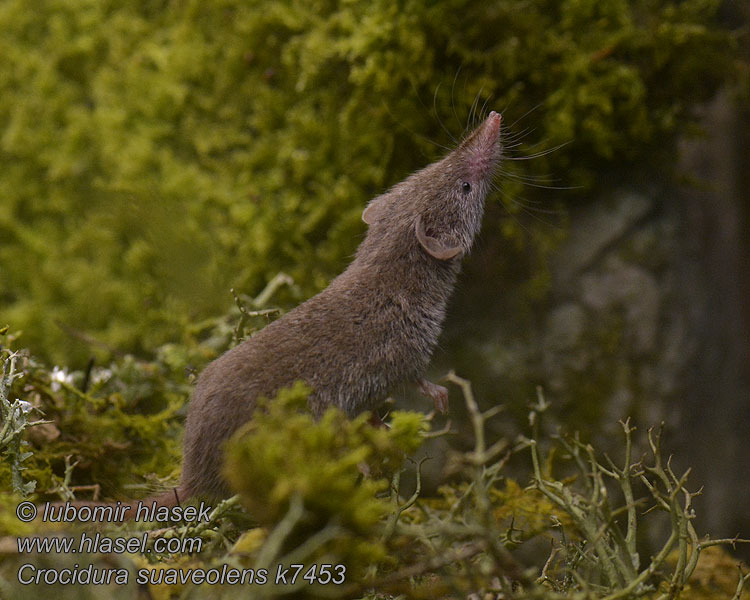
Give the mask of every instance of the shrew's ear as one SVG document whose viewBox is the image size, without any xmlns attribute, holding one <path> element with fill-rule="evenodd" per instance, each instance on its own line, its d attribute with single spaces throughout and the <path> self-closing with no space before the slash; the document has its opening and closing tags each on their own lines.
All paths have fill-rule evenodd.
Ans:
<svg viewBox="0 0 750 600">
<path fill-rule="evenodd" d="M 460 245 L 455 246 L 446 244 L 436 237 L 426 234 L 422 223 L 421 216 L 417 216 L 415 223 L 415 231 L 418 241 L 425 251 L 435 258 L 441 260 L 449 260 L 461 253 L 463 249 Z"/>
<path fill-rule="evenodd" d="M 372 225 L 381 218 L 385 207 L 385 196 L 381 195 L 370 201 L 370 202 L 364 210 L 362 214 L 362 220 L 368 225 Z"/>
</svg>

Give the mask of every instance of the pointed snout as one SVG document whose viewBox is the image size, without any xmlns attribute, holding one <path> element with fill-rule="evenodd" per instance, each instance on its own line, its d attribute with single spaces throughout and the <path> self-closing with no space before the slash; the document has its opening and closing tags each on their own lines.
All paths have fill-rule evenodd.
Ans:
<svg viewBox="0 0 750 600">
<path fill-rule="evenodd" d="M 500 114 L 492 110 L 487 118 L 463 141 L 461 146 L 465 148 L 471 147 L 480 149 L 487 152 L 498 146 L 500 135 L 500 126 L 502 118 Z"/>
<path fill-rule="evenodd" d="M 498 138 L 502 116 L 495 111 L 491 111 L 481 128 L 482 136 L 488 141 L 493 141 Z"/>
<path fill-rule="evenodd" d="M 499 113 L 492 110 L 488 116 L 461 145 L 457 152 L 464 155 L 469 172 L 476 178 L 480 180 L 491 176 L 501 153 L 500 126 L 502 118 Z"/>
</svg>

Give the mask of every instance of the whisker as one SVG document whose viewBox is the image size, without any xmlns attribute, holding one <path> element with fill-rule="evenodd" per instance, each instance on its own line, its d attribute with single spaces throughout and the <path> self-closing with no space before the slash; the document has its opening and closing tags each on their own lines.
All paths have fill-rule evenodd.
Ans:
<svg viewBox="0 0 750 600">
<path fill-rule="evenodd" d="M 513 157 L 511 156 L 503 156 L 501 160 L 529 160 L 545 156 L 562 148 L 573 142 L 571 140 L 548 149 L 530 155 Z"/>
<path fill-rule="evenodd" d="M 478 114 L 479 102 L 482 96 L 483 92 L 485 86 L 483 84 L 480 89 L 477 93 L 474 100 L 469 116 L 469 120 L 466 127 L 465 131 L 469 131 L 474 129 L 478 124 Z"/>
<path fill-rule="evenodd" d="M 486 118 L 487 114 L 487 106 L 492 98 L 494 94 L 495 93 L 490 93 L 485 100 L 482 106 L 480 113 L 483 117 L 479 120 L 483 120 Z"/>
<path fill-rule="evenodd" d="M 567 190 L 580 189 L 582 186 L 573 186 L 551 185 L 547 183 L 535 181 L 531 178 L 521 176 L 517 174 L 503 173 L 506 179 L 517 181 L 525 185 L 539 189 L 560 190 Z"/>
<path fill-rule="evenodd" d="M 508 202 L 515 205 L 524 213 L 535 220 L 547 226 L 556 227 L 560 226 L 539 216 L 539 213 L 551 215 L 564 213 L 548 210 L 536 208 L 531 208 L 525 205 L 519 198 L 515 198 L 509 195 L 501 189 L 497 190 L 504 199 Z M 505 207 L 507 212 L 511 215 L 519 226 L 521 226 L 529 235 L 530 232 L 513 214 L 506 205 Z"/>
<path fill-rule="evenodd" d="M 437 86 L 435 87 L 435 91 L 433 95 L 433 111 L 440 125 L 443 130 L 448 136 L 454 144 L 457 144 L 457 140 L 453 136 L 452 134 L 444 124 L 440 118 L 439 113 L 437 109 L 437 96 L 441 83 L 442 82 L 438 82 Z"/>
<path fill-rule="evenodd" d="M 544 100 L 530 109 L 515 121 L 509 126 L 511 128 L 517 124 L 520 121 L 530 114 L 535 111 L 539 108 L 544 104 Z"/>
<path fill-rule="evenodd" d="M 547 208 L 539 207 L 540 202 L 518 197 L 512 197 L 499 187 L 493 185 L 492 189 L 497 192 L 510 202 L 524 209 L 528 214 L 535 213 L 560 216 L 565 214 L 565 211 L 561 209 Z"/>
<path fill-rule="evenodd" d="M 558 178 L 553 178 L 551 174 L 522 174 L 515 171 L 505 169 L 501 164 L 498 168 L 498 173 L 509 176 L 514 176 L 528 181 L 539 182 L 541 181 L 551 183 L 559 181 L 561 180 Z"/>
<path fill-rule="evenodd" d="M 427 136 L 417 132 L 403 123 L 397 116 L 393 114 L 389 107 L 385 104 L 385 109 L 387 113 L 398 127 L 407 132 L 410 136 L 421 139 L 445 151 L 450 152 L 453 148 L 450 147 L 433 140 Z M 429 110 L 424 104 L 418 94 L 417 97 L 425 110 Z"/>
<path fill-rule="evenodd" d="M 455 101 L 455 87 L 458 77 L 463 65 L 463 62 L 458 68 L 454 77 L 451 89 L 451 104 L 452 110 L 456 123 L 460 124 L 461 120 L 458 115 L 456 108 Z"/>
<path fill-rule="evenodd" d="M 505 133 L 506 129 L 504 129 L 501 135 L 503 142 L 515 142 L 521 140 L 529 135 L 537 129 L 528 127 L 520 131 L 511 133 Z"/>
<path fill-rule="evenodd" d="M 532 236 L 532 233 L 519 219 L 510 209 L 507 203 L 513 204 L 517 204 L 513 198 L 509 196 L 502 190 L 498 189 L 499 194 L 502 196 L 505 201 L 500 200 L 500 204 L 505 211 L 524 232 L 530 237 Z M 526 210 L 521 205 L 521 210 Z"/>
</svg>

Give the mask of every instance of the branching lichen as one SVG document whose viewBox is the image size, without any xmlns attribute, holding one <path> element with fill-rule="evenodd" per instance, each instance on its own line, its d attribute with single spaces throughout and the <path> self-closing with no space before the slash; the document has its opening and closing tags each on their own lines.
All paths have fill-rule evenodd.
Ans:
<svg viewBox="0 0 750 600">
<path fill-rule="evenodd" d="M 530 415 L 532 437 L 521 441 L 531 452 L 534 486 L 570 517 L 582 537 L 579 541 L 562 543 L 554 547 L 538 581 L 559 591 L 568 591 L 572 588 L 598 589 L 600 596 L 606 600 L 638 597 L 659 592 L 656 598 L 663 600 L 677 598 L 688 582 L 696 567 L 702 550 L 710 546 L 750 541 L 737 539 L 699 539 L 692 522 L 695 516 L 691 500 L 701 492 L 690 492 L 686 486 L 689 470 L 679 475 L 673 471 L 671 457 L 664 461 L 661 444 L 663 426 L 648 431 L 649 456 L 634 463 L 632 459 L 632 434 L 635 429 L 627 420 L 621 424 L 625 439 L 625 455 L 623 467 L 619 467 L 605 454 L 605 465 L 598 460 L 592 445 L 581 443 L 577 437 L 557 439 L 576 465 L 583 489 L 551 479 L 542 472 L 541 465 L 547 460 L 540 450 L 539 421 L 549 406 L 540 390 Z M 667 538 L 658 550 L 642 568 L 636 542 L 639 521 L 638 508 L 649 504 L 647 512 L 658 510 L 668 514 L 671 526 Z M 615 506 L 610 491 L 612 482 L 618 487 L 624 499 L 624 504 Z M 648 498 L 634 500 L 634 482 L 640 482 L 648 492 Z M 557 578 L 550 577 L 551 564 L 561 565 Z M 671 565 L 670 555 L 677 548 L 677 561 Z M 624 530 L 619 518 L 622 514 L 626 519 Z M 662 591 L 661 582 L 667 582 L 666 590 Z"/>
<path fill-rule="evenodd" d="M 27 428 L 49 422 L 44 420 L 30 421 L 28 416 L 34 408 L 30 402 L 16 398 L 12 403 L 10 399 L 10 391 L 14 381 L 24 375 L 16 369 L 17 361 L 23 357 L 19 352 L 12 352 L 0 347 L 0 355 L 3 365 L 0 380 L 0 448 L 10 464 L 12 490 L 22 496 L 27 496 L 35 490 L 37 481 L 32 480 L 24 482 L 22 472 L 27 468 L 22 464 L 34 454 L 23 449 L 29 443 L 23 438 Z"/>
</svg>

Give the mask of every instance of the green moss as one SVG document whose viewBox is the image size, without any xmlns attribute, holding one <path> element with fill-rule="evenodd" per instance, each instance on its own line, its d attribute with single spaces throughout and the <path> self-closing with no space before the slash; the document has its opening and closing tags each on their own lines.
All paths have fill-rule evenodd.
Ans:
<svg viewBox="0 0 750 600">
<path fill-rule="evenodd" d="M 228 444 L 225 475 L 238 493 L 251 518 L 263 527 L 271 527 L 282 519 L 297 501 L 305 510 L 286 537 L 285 548 L 290 549 L 329 526 L 337 529 L 335 539 L 323 545 L 317 557 L 329 552 L 347 564 L 354 565 L 382 560 L 386 552 L 379 537 L 383 519 L 390 509 L 388 498 L 380 498 L 390 479 L 400 468 L 408 452 L 415 450 L 422 443 L 425 424 L 423 415 L 412 413 L 393 414 L 391 428 L 376 428 L 368 423 L 368 412 L 352 420 L 336 408 L 329 408 L 317 422 L 305 409 L 309 389 L 299 381 L 293 388 L 282 390 L 274 400 L 261 400 L 252 421 Z"/>
<path fill-rule="evenodd" d="M 674 3 L 506 0 L 490 3 L 447 1 L 313 3 L 221 0 L 183 3 L 59 1 L 29 2 L 10 0 L 0 8 L 0 55 L 0 160 L 3 164 L 0 251 L 5 319 L 24 331 L 25 344 L 39 354 L 82 368 L 92 351 L 108 361 L 108 346 L 143 354 L 180 337 L 193 319 L 222 313 L 231 303 L 228 288 L 255 294 L 277 271 L 288 271 L 300 285 L 300 293 L 285 298 L 294 303 L 323 287 L 345 265 L 363 229 L 358 216 L 367 199 L 440 155 L 436 145 L 451 145 L 464 126 L 472 101 L 505 110 L 508 126 L 535 107 L 514 129 L 534 128 L 538 133 L 516 152 L 528 154 L 539 139 L 548 147 L 573 140 L 568 147 L 531 161 L 507 162 L 503 169 L 518 176 L 565 173 L 564 186 L 591 185 L 605 171 L 640 162 L 653 166 L 671 155 L 673 138 L 692 123 L 691 107 L 708 97 L 729 74 L 732 54 L 728 35 L 713 23 L 717 0 Z M 545 240 L 528 239 L 512 221 L 500 233 L 532 246 Z M 104 343 L 92 347 L 71 334 L 85 333 Z M 529 291 L 537 296 L 547 283 L 533 281 Z"/>
</svg>

